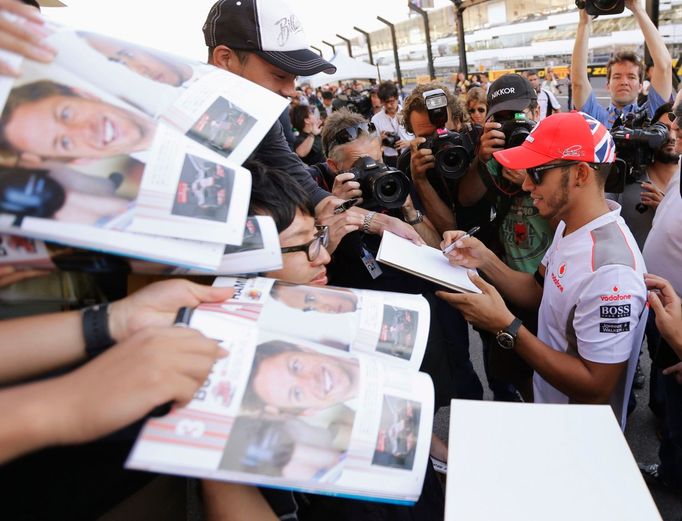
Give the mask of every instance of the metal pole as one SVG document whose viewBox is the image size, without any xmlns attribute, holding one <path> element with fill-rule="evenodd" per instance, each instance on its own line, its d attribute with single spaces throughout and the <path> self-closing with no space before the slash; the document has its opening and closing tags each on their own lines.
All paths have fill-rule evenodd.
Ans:
<svg viewBox="0 0 682 521">
<path fill-rule="evenodd" d="M 322 43 L 332 48 L 333 53 L 334 55 L 336 54 L 335 45 L 332 44 L 326 41 L 322 41 Z"/>
<path fill-rule="evenodd" d="M 316 47 L 311 45 L 310 47 L 314 50 L 317 51 L 321 58 L 322 56 L 323 58 L 323 54 L 321 50 L 322 49 L 320 49 Z"/>
<path fill-rule="evenodd" d="M 646 4 L 645 4 L 647 13 L 655 26 L 658 28 L 659 22 L 659 0 L 646 0 Z M 647 45 L 645 44 L 644 51 L 645 55 L 644 56 L 645 64 L 650 64 L 653 62 Z"/>
<path fill-rule="evenodd" d="M 349 57 L 353 57 L 352 50 L 351 40 L 339 34 L 336 34 L 337 37 L 346 42 L 348 51 Z"/>
<path fill-rule="evenodd" d="M 459 68 L 460 72 L 468 73 L 468 65 L 466 56 L 465 37 L 463 18 L 463 13 L 467 6 L 462 6 L 464 0 L 451 0 L 455 7 L 456 23 L 458 42 Z"/>
<path fill-rule="evenodd" d="M 435 80 L 435 69 L 433 61 L 433 57 L 431 47 L 431 41 L 429 23 L 428 13 L 424 10 L 408 1 L 408 5 L 409 9 L 414 11 L 420 14 L 424 21 L 424 28 L 427 47 L 427 55 L 429 71 L 430 76 L 431 80 Z"/>
<path fill-rule="evenodd" d="M 394 24 L 389 22 L 385 19 L 377 15 L 377 19 L 388 26 L 390 29 L 391 34 L 395 65 L 397 78 L 397 82 L 401 93 L 403 88 L 402 77 L 400 66 L 397 42 Z"/>
<path fill-rule="evenodd" d="M 363 30 L 355 26 L 354 29 L 355 30 L 359 32 L 365 36 L 368 49 L 369 61 L 370 64 L 374 65 L 372 50 L 371 46 L 370 33 Z"/>
</svg>

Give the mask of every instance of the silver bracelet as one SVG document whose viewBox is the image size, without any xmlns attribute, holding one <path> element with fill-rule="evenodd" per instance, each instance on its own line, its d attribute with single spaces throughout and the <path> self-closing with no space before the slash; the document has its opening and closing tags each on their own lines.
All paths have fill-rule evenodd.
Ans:
<svg viewBox="0 0 682 521">
<path fill-rule="evenodd" d="M 365 216 L 362 228 L 362 231 L 366 234 L 370 233 L 370 225 L 372 220 L 376 214 L 376 212 L 374 211 L 369 211 Z"/>
</svg>

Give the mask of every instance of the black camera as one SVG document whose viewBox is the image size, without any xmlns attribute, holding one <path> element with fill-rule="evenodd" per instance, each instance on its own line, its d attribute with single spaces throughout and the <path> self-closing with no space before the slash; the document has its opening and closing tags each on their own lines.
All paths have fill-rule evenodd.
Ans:
<svg viewBox="0 0 682 521">
<path fill-rule="evenodd" d="M 634 183 L 645 176 L 645 169 L 655 161 L 655 152 L 668 142 L 668 128 L 663 124 L 658 122 L 651 125 L 646 110 L 636 113 L 629 113 L 624 121 L 619 117 L 610 131 L 616 147 L 616 166 L 607 179 L 605 190 L 612 193 L 621 193 L 624 189 L 626 184 Z"/>
<path fill-rule="evenodd" d="M 520 112 L 515 114 L 513 119 L 509 119 L 499 122 L 503 125 L 500 130 L 505 136 L 505 143 L 504 148 L 506 149 L 520 146 L 531 132 L 537 123 L 527 118 L 525 114 Z"/>
<path fill-rule="evenodd" d="M 576 0 L 575 4 L 580 9 L 585 9 L 588 14 L 596 16 L 601 15 L 610 15 L 622 13 L 625 7 L 624 0 Z"/>
<path fill-rule="evenodd" d="M 482 131 L 482 127 L 466 123 L 462 132 L 455 132 L 444 129 L 440 129 L 434 136 L 427 138 L 425 142 L 419 145 L 419 149 L 424 148 L 431 149 L 435 158 L 435 170 L 445 178 L 458 179 L 465 175 L 470 164 L 476 154 L 476 150 Z"/>
<path fill-rule="evenodd" d="M 428 113 L 429 120 L 437 129 L 434 135 L 427 139 L 419 148 L 431 149 L 435 158 L 435 170 L 444 177 L 451 179 L 458 179 L 464 175 L 475 155 L 483 128 L 478 125 L 465 124 L 464 129 L 460 132 L 454 132 L 445 128 L 448 119 L 447 104 L 447 97 L 442 89 L 433 89 L 422 93 Z"/>
<path fill-rule="evenodd" d="M 377 161 L 368 156 L 364 156 L 357 159 L 350 170 L 355 176 L 353 180 L 359 182 L 363 200 L 363 208 L 383 208 L 390 209 L 402 207 L 410 191 L 410 182 L 408 177 L 402 172 Z"/>
<path fill-rule="evenodd" d="M 370 93 L 367 89 L 360 92 L 353 91 L 349 94 L 339 94 L 334 104 L 335 110 L 345 107 L 352 112 L 354 112 L 362 115 L 368 119 L 373 115 Z"/>
<path fill-rule="evenodd" d="M 386 132 L 383 137 L 382 140 L 382 145 L 387 147 L 394 148 L 396 143 L 400 139 L 396 132 Z"/>
</svg>

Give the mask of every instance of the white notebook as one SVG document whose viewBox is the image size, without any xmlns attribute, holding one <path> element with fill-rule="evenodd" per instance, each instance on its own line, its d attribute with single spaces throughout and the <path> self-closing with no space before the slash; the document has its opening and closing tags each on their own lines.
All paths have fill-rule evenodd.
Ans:
<svg viewBox="0 0 682 521">
<path fill-rule="evenodd" d="M 467 269 L 451 265 L 440 250 L 426 245 L 419 246 L 408 240 L 385 230 L 377 256 L 377 261 L 459 292 L 476 293 L 482 293 L 471 281 L 468 276 Z"/>
</svg>

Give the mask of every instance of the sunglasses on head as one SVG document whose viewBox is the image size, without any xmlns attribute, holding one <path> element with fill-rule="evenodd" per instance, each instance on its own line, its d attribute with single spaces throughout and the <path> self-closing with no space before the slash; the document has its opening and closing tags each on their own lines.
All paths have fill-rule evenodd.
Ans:
<svg viewBox="0 0 682 521">
<path fill-rule="evenodd" d="M 370 122 L 363 122 L 343 129 L 336 133 L 329 141 L 327 145 L 327 156 L 330 150 L 336 146 L 342 145 L 353 141 L 363 134 L 370 135 L 376 131 L 374 124 Z"/>
<path fill-rule="evenodd" d="M 526 171 L 530 179 L 534 185 L 540 185 L 542 181 L 542 175 L 549 170 L 581 163 L 582 161 L 570 160 L 572 161 L 562 161 L 562 162 L 546 164 L 534 167 L 527 168 Z M 595 170 L 599 170 L 599 165 L 587 163 L 589 167 Z"/>
</svg>

